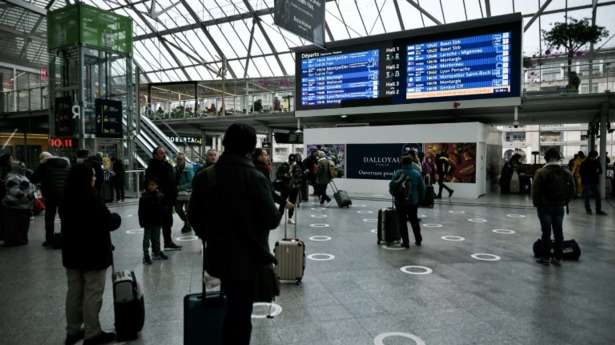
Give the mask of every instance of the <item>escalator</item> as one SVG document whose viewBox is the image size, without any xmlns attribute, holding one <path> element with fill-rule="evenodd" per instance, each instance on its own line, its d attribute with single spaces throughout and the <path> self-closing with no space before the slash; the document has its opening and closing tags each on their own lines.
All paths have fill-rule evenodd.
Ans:
<svg viewBox="0 0 615 345">
<path fill-rule="evenodd" d="M 140 117 L 140 124 L 138 127 L 138 132 L 135 143 L 135 150 L 133 158 L 134 158 L 137 165 L 142 168 L 146 168 L 149 161 L 152 157 L 152 153 L 155 148 L 159 146 L 163 147 L 167 154 L 168 159 L 174 160 L 179 151 L 177 147 L 150 119 L 142 115 Z M 125 119 L 124 119 L 123 123 L 126 128 L 127 124 Z"/>
</svg>

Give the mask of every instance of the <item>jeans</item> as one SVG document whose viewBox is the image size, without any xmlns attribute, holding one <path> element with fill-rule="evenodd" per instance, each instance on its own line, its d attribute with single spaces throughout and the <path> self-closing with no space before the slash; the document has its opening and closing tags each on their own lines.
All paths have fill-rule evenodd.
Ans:
<svg viewBox="0 0 615 345">
<path fill-rule="evenodd" d="M 51 244 L 53 240 L 54 228 L 54 224 L 56 216 L 57 209 L 59 208 L 59 201 L 52 198 L 44 198 L 45 208 L 45 241 L 50 244 Z"/>
<path fill-rule="evenodd" d="M 591 206 L 590 202 L 592 195 L 595 197 L 596 201 L 596 211 L 598 212 L 602 211 L 601 204 L 601 198 L 599 190 L 599 185 L 597 184 L 584 184 L 583 190 L 583 194 L 585 201 L 585 207 L 587 211 L 591 211 Z"/>
<path fill-rule="evenodd" d="M 101 309 L 103 293 L 105 288 L 106 274 L 107 269 L 92 271 L 67 269 L 68 290 L 66 297 L 66 304 L 67 334 L 71 335 L 75 335 L 79 333 L 83 324 L 85 328 L 85 339 L 98 335 L 101 331 L 99 319 L 99 313 Z"/>
<path fill-rule="evenodd" d="M 539 207 L 537 210 L 542 232 L 542 239 L 547 259 L 551 251 L 551 233 L 552 231 L 555 240 L 554 245 L 554 257 L 558 260 L 562 258 L 563 229 L 564 207 Z"/>
<path fill-rule="evenodd" d="M 242 281 L 222 280 L 222 289 L 227 299 L 227 309 L 224 321 L 223 330 L 223 345 L 250 345 L 252 327 L 251 318 L 253 308 L 255 285 L 253 281 Z"/>
<path fill-rule="evenodd" d="M 175 210 L 180 218 L 184 223 L 185 224 L 184 226 L 188 228 L 190 227 L 189 220 L 186 213 L 187 213 L 188 206 L 189 202 L 187 201 L 177 201 L 175 205 Z"/>
<path fill-rule="evenodd" d="M 161 252 L 160 245 L 160 234 L 161 226 L 153 226 L 144 228 L 143 247 L 144 256 L 149 256 L 149 251 L 150 243 L 151 241 L 152 251 L 155 256 Z"/>
<path fill-rule="evenodd" d="M 403 243 L 409 245 L 409 236 L 407 223 L 410 222 L 413 232 L 416 244 L 421 244 L 422 238 L 420 230 L 420 226 L 417 213 L 418 211 L 418 205 L 413 205 L 409 203 L 402 203 L 396 202 L 397 213 L 399 221 L 400 233 Z"/>
</svg>

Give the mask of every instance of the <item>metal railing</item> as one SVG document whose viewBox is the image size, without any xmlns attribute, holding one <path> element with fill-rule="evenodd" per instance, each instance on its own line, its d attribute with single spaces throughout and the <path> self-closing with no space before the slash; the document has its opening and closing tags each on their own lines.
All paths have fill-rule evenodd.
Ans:
<svg viewBox="0 0 615 345">
<path fill-rule="evenodd" d="M 21 112 L 36 111 L 48 109 L 49 103 L 48 86 L 42 86 L 33 88 L 4 92 L 0 92 L 0 113 Z"/>
<path fill-rule="evenodd" d="M 596 61 L 591 64 L 587 63 L 572 64 L 572 72 L 576 72 L 580 82 L 578 92 L 567 88 L 569 82 L 568 69 L 567 64 L 559 65 L 544 65 L 534 66 L 530 68 L 524 68 L 523 77 L 523 92 L 559 93 L 595 94 L 615 90 L 615 60 L 610 60 L 606 61 Z"/>
</svg>

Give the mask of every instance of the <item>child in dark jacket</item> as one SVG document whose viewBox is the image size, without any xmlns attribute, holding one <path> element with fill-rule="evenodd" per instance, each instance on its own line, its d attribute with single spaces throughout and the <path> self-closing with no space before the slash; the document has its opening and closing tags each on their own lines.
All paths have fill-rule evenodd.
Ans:
<svg viewBox="0 0 615 345">
<path fill-rule="evenodd" d="M 149 254 L 150 241 L 152 248 L 154 260 L 166 260 L 169 258 L 160 250 L 160 235 L 162 224 L 162 215 L 164 212 L 163 195 L 158 189 L 158 183 L 153 179 L 146 181 L 146 189 L 142 194 L 139 203 L 138 213 L 140 226 L 144 228 L 143 248 L 144 254 L 143 264 L 152 265 L 152 260 Z"/>
</svg>

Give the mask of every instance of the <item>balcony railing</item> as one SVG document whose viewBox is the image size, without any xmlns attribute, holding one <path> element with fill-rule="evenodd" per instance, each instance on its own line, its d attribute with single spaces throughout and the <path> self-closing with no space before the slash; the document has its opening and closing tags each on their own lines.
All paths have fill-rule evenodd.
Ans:
<svg viewBox="0 0 615 345">
<path fill-rule="evenodd" d="M 545 93 L 567 93 L 592 94 L 603 93 L 608 90 L 611 91 L 615 90 L 615 60 L 597 61 L 592 64 L 586 63 L 573 64 L 572 71 L 576 73 L 580 80 L 578 91 L 568 89 L 567 87 L 569 80 L 567 65 L 558 65 L 560 66 L 548 65 L 534 66 L 530 68 L 525 68 L 523 74 L 523 89 L 525 93 L 532 93 L 536 92 Z"/>
<path fill-rule="evenodd" d="M 48 87 L 46 86 L 5 92 L 0 92 L 0 113 L 23 112 L 44 110 L 48 109 L 49 103 Z"/>
</svg>

